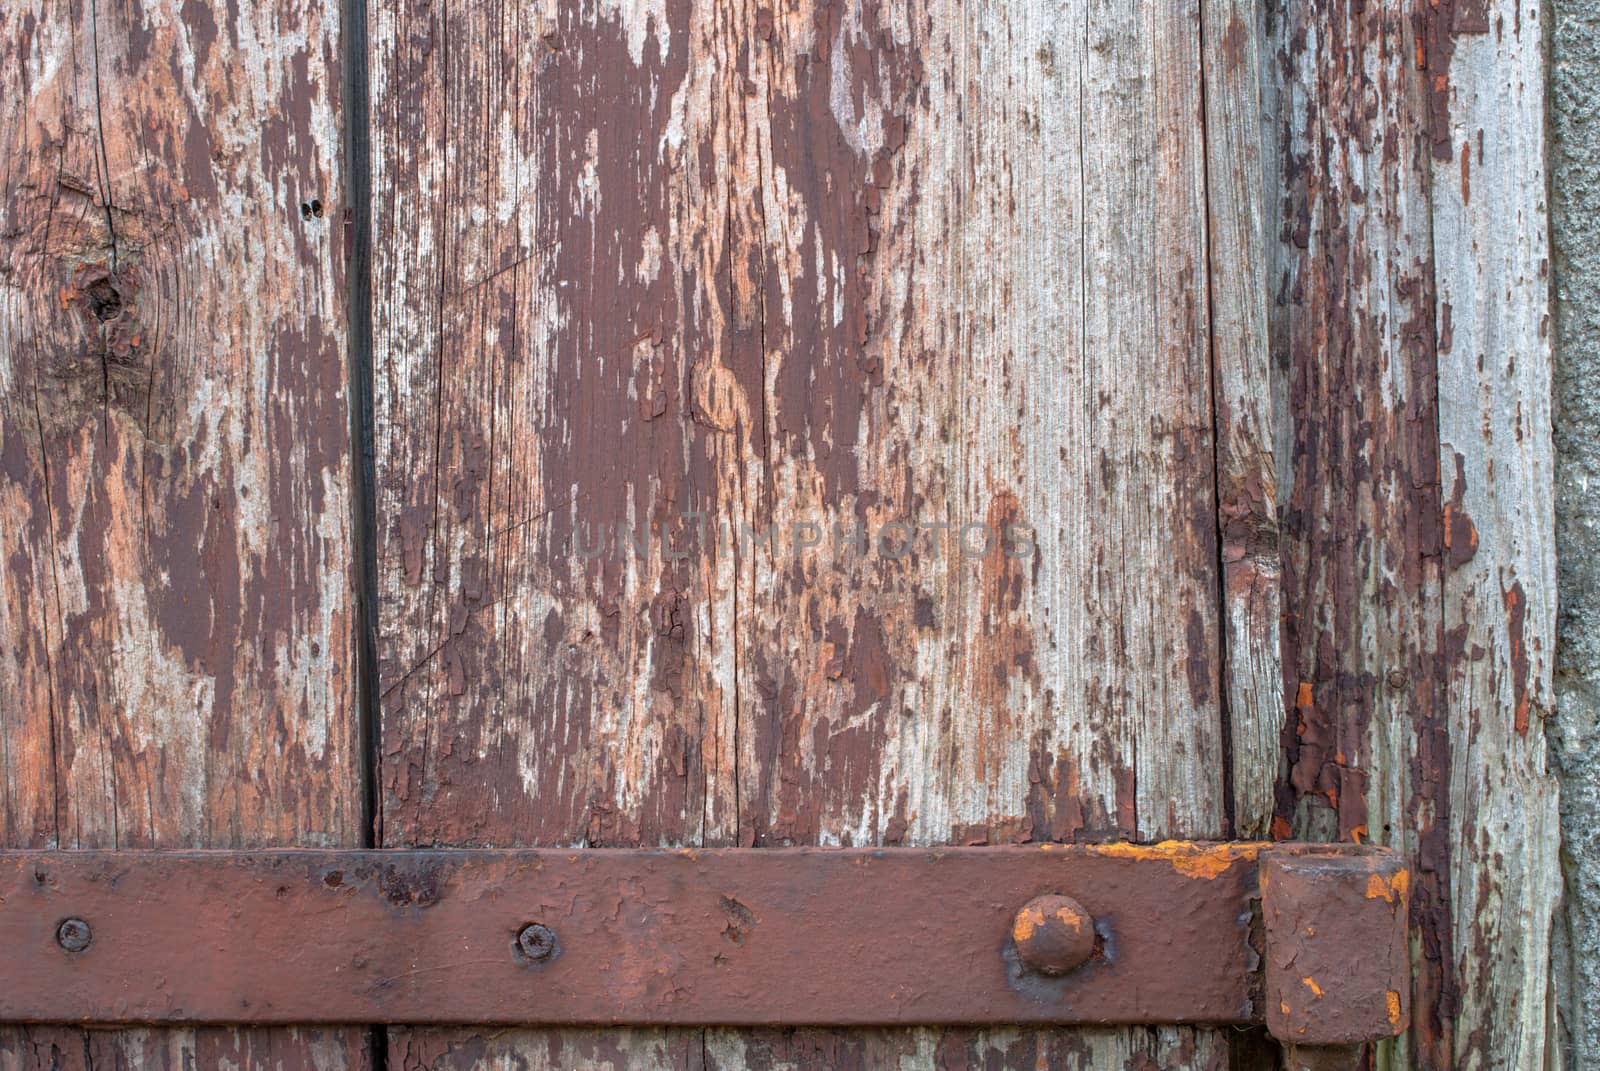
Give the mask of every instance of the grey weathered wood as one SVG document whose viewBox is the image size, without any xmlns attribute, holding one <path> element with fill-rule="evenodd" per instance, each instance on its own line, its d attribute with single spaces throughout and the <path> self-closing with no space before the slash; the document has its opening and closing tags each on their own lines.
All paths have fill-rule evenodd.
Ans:
<svg viewBox="0 0 1600 1071">
<path fill-rule="evenodd" d="M 1263 147 L 1262 28 L 1257 4 L 1226 0 L 1209 0 L 1202 6 L 1212 365 L 1216 453 L 1217 504 L 1224 602 L 1224 683 L 1230 751 L 1228 759 L 1234 836 L 1265 836 L 1270 823 L 1278 774 L 1284 691 L 1280 631 L 1281 552 L 1278 508 L 1275 400 L 1272 389 L 1268 304 L 1272 283 L 1266 238 L 1268 178 Z"/>
<path fill-rule="evenodd" d="M 1283 358 L 1289 459 L 1285 467 L 1285 654 L 1292 711 L 1286 738 L 1290 773 L 1279 791 L 1277 822 L 1302 835 L 1384 840 L 1413 857 L 1414 990 L 1412 1031 L 1386 1057 L 1399 1067 L 1543 1066 L 1551 902 L 1557 873 L 1553 786 L 1545 775 L 1539 712 L 1548 701 L 1554 584 L 1550 566 L 1548 385 L 1538 9 L 1527 4 L 1432 5 L 1419 13 L 1378 5 L 1295 3 L 1272 29 L 1277 55 L 1269 98 L 1283 138 L 1277 173 L 1284 184 L 1272 338 Z"/>
<path fill-rule="evenodd" d="M 1446 693 L 1455 755 L 1450 782 L 1455 954 L 1463 985 L 1454 1066 L 1537 1069 L 1551 1066 L 1554 1015 L 1549 983 L 1552 916 L 1560 887 L 1557 787 L 1547 770 L 1544 721 L 1553 711 L 1556 595 L 1550 407 L 1551 355 L 1545 159 L 1544 6 L 1516 0 L 1493 0 L 1480 23 L 1457 11 L 1433 156 L 1432 218 L 1438 295 L 1440 456 L 1450 552 L 1444 580 Z"/>
<path fill-rule="evenodd" d="M 0 1071 L 98 1071 L 109 1068 L 143 1071 L 187 1071 L 214 1068 L 242 1068 L 266 1071 L 341 1071 L 369 1066 L 368 1042 L 365 1030 L 330 1028 L 136 1028 L 116 1031 L 37 1026 L 33 1027 L 0 1027 Z"/>
<path fill-rule="evenodd" d="M 170 0 L 111 5 L 84 0 L 19 0 L 0 9 L 0 845 L 23 847 L 360 845 L 362 816 L 355 708 L 356 680 L 342 234 L 338 9 L 308 0 L 246 0 L 214 8 Z M 0 1033 L 0 1067 L 361 1067 L 367 1059 L 364 1032 L 6 1030 Z"/>
<path fill-rule="evenodd" d="M 384 843 L 656 844 L 915 843 L 1196 835 L 1259 829 L 1396 843 L 1415 860 L 1416 1023 L 1384 1058 L 1399 1067 L 1545 1066 L 1556 830 L 1543 748 L 1554 632 L 1539 7 L 1515 0 L 1430 5 L 1053 2 L 767 5 L 710 1 L 682 6 L 373 5 L 379 572 Z M 335 14 L 282 1 L 109 11 L 79 2 L 6 9 L 0 108 L 0 502 L 7 518 L 0 595 L 0 837 L 21 845 L 355 843 L 360 822 L 340 216 Z M 389 1052 L 402 1063 L 757 1065 L 1202 1065 L 1242 1046 L 1207 1032 L 393 1032 Z M 362 1062 L 357 1035 L 6 1031 L 3 1064 Z M 736 529 L 905 519 L 1030 524 L 1038 539 L 1029 561 L 932 554 L 840 562 L 740 545 Z M 582 524 L 661 525 L 648 550 L 589 564 L 573 555 Z M 728 522 L 737 538 L 676 558 L 686 511 Z"/>
</svg>

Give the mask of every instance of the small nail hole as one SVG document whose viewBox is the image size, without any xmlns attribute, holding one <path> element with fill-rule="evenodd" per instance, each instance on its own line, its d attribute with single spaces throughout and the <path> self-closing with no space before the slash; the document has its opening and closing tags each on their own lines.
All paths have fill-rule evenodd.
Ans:
<svg viewBox="0 0 1600 1071">
<path fill-rule="evenodd" d="M 310 203 L 312 214 L 317 218 L 322 218 L 324 214 L 322 203 L 317 199 L 313 199 Z"/>
<path fill-rule="evenodd" d="M 309 220 L 312 216 L 312 207 L 310 203 L 306 202 L 301 202 L 300 209 L 302 218 Z"/>
</svg>

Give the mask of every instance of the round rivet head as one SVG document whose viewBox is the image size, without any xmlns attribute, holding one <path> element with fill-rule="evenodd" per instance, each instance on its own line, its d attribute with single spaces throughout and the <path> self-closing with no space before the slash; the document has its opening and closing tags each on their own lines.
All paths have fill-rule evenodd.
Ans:
<svg viewBox="0 0 1600 1071">
<path fill-rule="evenodd" d="M 60 923 L 55 936 L 60 947 L 69 952 L 81 952 L 88 948 L 92 941 L 92 932 L 86 921 L 76 918 L 68 918 Z"/>
<path fill-rule="evenodd" d="M 517 937 L 517 947 L 521 954 L 529 960 L 540 961 L 550 958 L 556 948 L 556 937 L 552 930 L 541 924 L 534 923 L 523 927 Z"/>
<path fill-rule="evenodd" d="M 1059 975 L 1069 972 L 1087 961 L 1094 952 L 1095 936 L 1092 920 L 1081 904 L 1069 897 L 1058 895 L 1045 895 L 1029 901 L 1015 916 L 1012 935 L 1019 957 L 1024 965 L 1033 971 L 1048 975 Z"/>
</svg>

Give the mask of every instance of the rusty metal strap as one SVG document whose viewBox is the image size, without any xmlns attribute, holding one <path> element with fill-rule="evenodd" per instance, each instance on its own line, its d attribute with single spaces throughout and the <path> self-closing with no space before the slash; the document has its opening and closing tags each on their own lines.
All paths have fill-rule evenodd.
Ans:
<svg viewBox="0 0 1600 1071">
<path fill-rule="evenodd" d="M 1125 845 L 863 850 L 761 850 L 0 852 L 0 1021 L 139 1023 L 693 1024 L 1267 1023 L 1277 1037 L 1309 1044 L 1347 1043 L 1397 1033 L 1406 1017 L 1405 872 L 1390 853 L 1290 845 L 1169 843 L 1146 848 Z"/>
</svg>

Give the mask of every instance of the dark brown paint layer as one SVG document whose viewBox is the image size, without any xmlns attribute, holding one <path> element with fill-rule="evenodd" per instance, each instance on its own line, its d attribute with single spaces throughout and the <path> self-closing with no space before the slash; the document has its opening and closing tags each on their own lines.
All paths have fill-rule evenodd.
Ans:
<svg viewBox="0 0 1600 1071">
<path fill-rule="evenodd" d="M 0 1021 L 119 1023 L 333 1023 L 671 1025 L 1269 1022 L 1280 1035 L 1326 1044 L 1386 1036 L 1399 1028 L 1406 874 L 1393 855 L 1289 845 L 1165 843 L 1155 846 L 844 850 L 560 851 L 0 852 L 0 934 L 14 954 L 0 965 Z M 1070 895 L 1082 946 L 1069 971 L 1045 969 L 1036 957 L 1043 918 L 1034 907 Z M 1298 992 L 1287 995 L 1283 973 L 1314 966 L 1325 975 L 1309 1031 Z M 1263 1003 L 1252 901 L 1262 896 L 1268 969 Z M 519 935 L 536 925 L 545 935 L 537 953 Z M 72 919 L 82 939 L 63 944 L 62 918 Z M 134 976 L 161 979 L 161 985 L 128 986 Z M 1374 1026 L 1372 1008 L 1393 1011 Z"/>
</svg>

